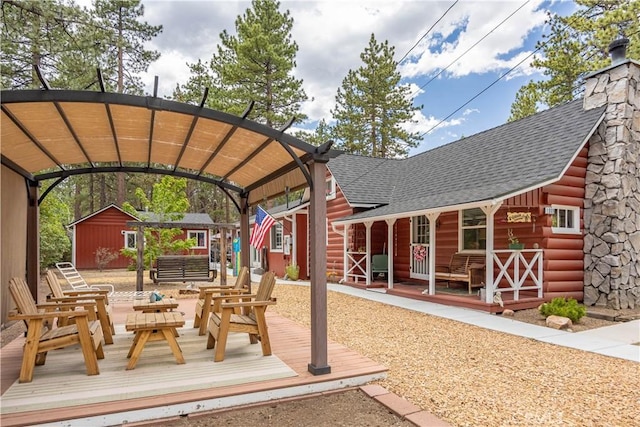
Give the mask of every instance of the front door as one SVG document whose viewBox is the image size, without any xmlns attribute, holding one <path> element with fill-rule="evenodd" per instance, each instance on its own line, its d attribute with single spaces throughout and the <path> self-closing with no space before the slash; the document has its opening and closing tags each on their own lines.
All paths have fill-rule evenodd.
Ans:
<svg viewBox="0 0 640 427">
<path fill-rule="evenodd" d="M 411 240 L 410 251 L 411 266 L 410 277 L 415 279 L 428 280 L 429 278 L 429 223 L 427 217 L 423 215 L 411 217 Z"/>
</svg>

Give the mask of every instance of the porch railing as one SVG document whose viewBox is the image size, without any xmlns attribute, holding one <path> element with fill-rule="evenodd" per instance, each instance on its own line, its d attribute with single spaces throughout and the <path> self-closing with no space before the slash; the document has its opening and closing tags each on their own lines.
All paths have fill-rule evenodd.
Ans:
<svg viewBox="0 0 640 427">
<path fill-rule="evenodd" d="M 525 249 L 521 250 L 493 250 L 494 274 L 492 292 L 513 292 L 513 300 L 516 301 L 520 299 L 520 291 L 531 290 L 536 290 L 538 298 L 542 298 L 543 294 L 543 251 L 540 249 Z"/>
<path fill-rule="evenodd" d="M 347 264 L 349 266 L 346 273 L 347 280 L 352 281 L 358 283 L 360 279 L 364 280 L 366 283 L 367 275 L 366 266 L 367 252 L 356 252 L 348 251 L 347 254 L 348 261 Z"/>
</svg>

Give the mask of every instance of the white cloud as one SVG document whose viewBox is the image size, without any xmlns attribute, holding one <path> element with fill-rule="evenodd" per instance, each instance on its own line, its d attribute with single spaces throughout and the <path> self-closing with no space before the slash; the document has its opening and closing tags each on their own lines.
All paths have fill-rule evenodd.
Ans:
<svg viewBox="0 0 640 427">
<path fill-rule="evenodd" d="M 309 118 L 309 123 L 296 126 L 310 127 L 320 119 L 330 120 L 336 93 L 348 71 L 362 66 L 360 57 L 373 32 L 379 44 L 388 39 L 398 61 L 453 4 L 449 2 L 418 0 L 351 0 L 291 1 L 281 0 L 280 11 L 289 10 L 294 21 L 292 38 L 299 46 L 295 76 L 303 80 L 303 87 L 311 100 L 302 104 L 302 110 Z M 523 43 L 533 30 L 542 27 L 546 16 L 542 0 L 532 0 L 504 24 L 458 60 L 463 53 L 523 3 L 515 0 L 489 1 L 460 1 L 411 52 L 411 59 L 398 68 L 415 97 L 425 92 L 420 87 L 439 71 L 453 63 L 432 85 L 455 87 L 455 79 L 487 73 L 503 73 L 524 59 L 531 52 Z M 251 5 L 250 1 L 215 0 L 199 1 L 173 1 L 143 0 L 146 21 L 153 25 L 164 25 L 163 33 L 149 43 L 149 47 L 160 51 L 162 55 L 143 78 L 148 92 L 152 92 L 153 76 L 159 75 L 160 96 L 170 95 L 177 84 L 184 84 L 189 76 L 186 62 L 209 61 L 219 42 L 219 35 L 223 30 L 235 34 L 235 20 Z M 421 133 L 427 132 L 451 111 L 468 100 L 474 94 L 462 89 L 450 91 L 448 95 L 461 99 L 455 107 L 436 113 L 421 113 L 416 117 L 419 123 L 410 127 Z M 507 78 L 532 75 L 535 71 L 530 66 L 530 57 Z M 460 118 L 443 122 L 438 128 L 460 126 L 463 122 Z M 482 113 L 469 107 L 475 118 L 492 112 L 484 108 Z"/>
<path fill-rule="evenodd" d="M 473 113 L 478 113 L 481 111 L 475 108 L 471 109 L 468 108 L 463 111 L 462 115 L 465 116 L 469 115 Z"/>
</svg>

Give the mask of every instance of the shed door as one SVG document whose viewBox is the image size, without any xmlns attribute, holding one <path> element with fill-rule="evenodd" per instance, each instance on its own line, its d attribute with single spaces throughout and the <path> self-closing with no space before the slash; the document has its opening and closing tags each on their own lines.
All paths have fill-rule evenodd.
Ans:
<svg viewBox="0 0 640 427">
<path fill-rule="evenodd" d="M 427 217 L 423 215 L 417 216 L 411 218 L 411 237 L 410 254 L 411 266 L 410 277 L 423 280 L 429 280 L 429 274 L 428 268 L 429 264 L 429 223 Z"/>
</svg>

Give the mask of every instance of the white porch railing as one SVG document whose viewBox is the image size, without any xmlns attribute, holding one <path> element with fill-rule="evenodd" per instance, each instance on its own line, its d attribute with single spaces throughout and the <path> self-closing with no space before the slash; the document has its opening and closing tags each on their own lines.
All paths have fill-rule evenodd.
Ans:
<svg viewBox="0 0 640 427">
<path fill-rule="evenodd" d="M 347 253 L 348 262 L 347 264 L 349 267 L 346 274 L 348 280 L 358 283 L 360 278 L 366 282 L 367 276 L 366 266 L 367 252 L 352 252 L 348 251 Z"/>
<path fill-rule="evenodd" d="M 494 266 L 499 270 L 495 275 L 491 289 L 493 295 L 496 291 L 505 292 L 513 292 L 513 301 L 519 300 L 519 292 L 525 290 L 537 290 L 538 297 L 542 299 L 543 293 L 543 251 L 540 249 L 524 249 L 522 250 L 493 250 L 493 257 Z M 510 286 L 497 288 L 501 282 L 506 282 Z"/>
</svg>

